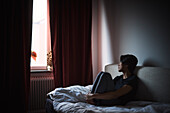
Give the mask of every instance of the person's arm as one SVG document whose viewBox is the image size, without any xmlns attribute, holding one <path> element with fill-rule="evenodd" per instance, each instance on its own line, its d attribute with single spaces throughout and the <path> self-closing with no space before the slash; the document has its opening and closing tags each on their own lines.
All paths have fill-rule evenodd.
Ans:
<svg viewBox="0 0 170 113">
<path fill-rule="evenodd" d="M 86 98 L 88 100 L 95 99 L 93 98 L 98 99 L 107 99 L 105 100 L 110 99 L 115 99 L 128 93 L 132 90 L 132 87 L 129 85 L 124 85 L 123 87 L 115 91 L 103 93 L 99 94 L 100 93 L 92 94 L 88 94 Z"/>
</svg>

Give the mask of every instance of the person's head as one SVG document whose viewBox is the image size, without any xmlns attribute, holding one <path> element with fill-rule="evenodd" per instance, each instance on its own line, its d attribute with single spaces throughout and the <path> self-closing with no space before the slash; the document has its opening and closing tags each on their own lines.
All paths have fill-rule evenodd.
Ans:
<svg viewBox="0 0 170 113">
<path fill-rule="evenodd" d="M 132 75 L 138 62 L 138 58 L 137 60 L 136 56 L 129 54 L 126 55 L 121 55 L 120 58 L 120 62 L 118 66 L 118 71 L 120 72 L 124 72 L 128 70 Z"/>
</svg>

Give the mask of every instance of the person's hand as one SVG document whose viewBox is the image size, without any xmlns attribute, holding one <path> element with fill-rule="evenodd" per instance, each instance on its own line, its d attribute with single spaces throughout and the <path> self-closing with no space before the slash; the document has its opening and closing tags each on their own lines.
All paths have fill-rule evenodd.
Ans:
<svg viewBox="0 0 170 113">
<path fill-rule="evenodd" d="M 93 104 L 95 104 L 93 100 L 94 98 L 94 94 L 90 93 L 86 95 L 86 99 L 87 103 L 95 105 Z"/>
<path fill-rule="evenodd" d="M 86 100 L 92 100 L 93 99 L 93 95 L 95 94 L 90 93 L 86 95 Z"/>
</svg>

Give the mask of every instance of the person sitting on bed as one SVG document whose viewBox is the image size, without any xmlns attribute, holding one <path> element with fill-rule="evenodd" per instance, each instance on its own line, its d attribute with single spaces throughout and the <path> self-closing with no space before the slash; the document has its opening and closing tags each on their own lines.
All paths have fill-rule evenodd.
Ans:
<svg viewBox="0 0 170 113">
<path fill-rule="evenodd" d="M 87 103 L 88 103 L 100 106 L 107 106 L 120 105 L 124 105 L 132 99 L 137 89 L 137 76 L 133 74 L 133 73 L 138 62 L 138 59 L 133 55 L 128 54 L 126 55 L 121 55 L 120 58 L 120 62 L 118 65 L 118 70 L 119 72 L 123 72 L 123 75 L 117 76 L 113 79 L 112 78 L 110 74 L 106 72 L 100 72 L 97 76 L 93 84 L 93 86 L 91 92 L 92 93 L 87 94 L 86 97 Z"/>
</svg>

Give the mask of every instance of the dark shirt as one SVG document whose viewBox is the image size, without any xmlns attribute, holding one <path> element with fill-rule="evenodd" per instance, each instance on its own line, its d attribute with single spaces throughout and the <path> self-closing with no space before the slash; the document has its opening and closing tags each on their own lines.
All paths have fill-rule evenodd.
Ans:
<svg viewBox="0 0 170 113">
<path fill-rule="evenodd" d="M 126 104 L 128 101 L 132 100 L 136 92 L 137 88 L 137 84 L 138 84 L 137 80 L 137 76 L 136 75 L 132 75 L 125 79 L 123 79 L 123 75 L 121 75 L 114 78 L 114 91 L 118 90 L 119 89 L 125 85 L 130 85 L 132 88 L 132 90 L 128 93 L 118 98 L 118 99 L 122 105 Z"/>
</svg>

